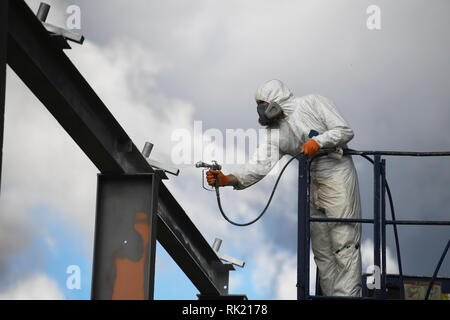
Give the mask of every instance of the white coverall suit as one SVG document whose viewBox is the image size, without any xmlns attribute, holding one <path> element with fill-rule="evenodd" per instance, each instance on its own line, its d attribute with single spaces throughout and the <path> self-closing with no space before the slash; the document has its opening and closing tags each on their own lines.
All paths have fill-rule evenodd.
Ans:
<svg viewBox="0 0 450 320">
<path fill-rule="evenodd" d="M 281 107 L 286 117 L 268 128 L 279 129 L 279 140 L 269 139 L 259 146 L 251 162 L 232 173 L 239 181 L 235 189 L 244 189 L 257 182 L 267 175 L 284 154 L 295 155 L 300 151 L 303 144 L 309 140 L 310 131 L 314 130 L 320 134 L 313 138 L 321 148 L 344 147 L 354 136 L 353 131 L 339 113 L 332 101 L 319 95 L 309 95 L 302 97 L 294 97 L 288 87 L 279 80 L 271 80 L 259 86 L 254 99 L 269 102 L 277 102 Z M 310 227 L 311 239 L 315 262 L 319 269 L 320 283 L 323 295 L 328 296 L 361 296 L 361 262 L 360 247 L 361 225 L 353 223 L 339 223 L 311 222 Z M 338 159 L 325 156 L 314 160 L 311 166 L 311 190 L 310 209 L 311 217 L 348 218 L 360 218 L 361 213 L 359 189 L 357 175 L 351 156 L 344 156 Z"/>
</svg>

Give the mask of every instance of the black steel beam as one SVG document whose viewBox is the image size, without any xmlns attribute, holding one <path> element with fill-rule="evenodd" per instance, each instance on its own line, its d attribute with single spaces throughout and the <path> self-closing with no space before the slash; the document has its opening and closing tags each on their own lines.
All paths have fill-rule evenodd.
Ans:
<svg viewBox="0 0 450 320">
<path fill-rule="evenodd" d="M 153 174 L 116 175 L 116 176 L 98 174 L 94 258 L 93 265 L 91 298 L 97 300 L 152 300 L 154 296 L 154 279 L 157 224 L 156 226 L 157 213 L 158 189 L 160 181 L 160 176 Z"/>
<path fill-rule="evenodd" d="M 2 166 L 3 150 L 3 142 L 4 124 L 5 102 L 6 76 L 7 50 L 8 19 L 8 6 L 9 0 L 0 1 L 0 191 L 1 189 Z"/>
<path fill-rule="evenodd" d="M 413 220 L 386 220 L 386 224 L 389 225 L 415 225 L 432 226 L 430 225 L 437 226 L 446 226 L 450 225 L 450 221 L 441 221 Z"/>
<path fill-rule="evenodd" d="M 99 170 L 102 174 L 130 174 L 154 172 L 140 152 L 120 125 L 80 73 L 63 52 L 52 45 L 51 37 L 27 5 L 21 0 L 11 1 L 8 11 L 8 47 L 7 62 L 23 81 L 52 114 Z M 165 186 L 161 182 L 158 205 L 157 239 L 178 264 L 202 294 L 225 294 L 223 279 L 227 276 L 227 271 L 210 246 Z"/>
<path fill-rule="evenodd" d="M 8 63 L 36 96 L 46 107 L 102 173 L 123 173 L 127 172 L 136 173 L 149 169 L 146 161 L 135 147 L 126 133 L 101 100 L 76 68 L 63 52 L 55 48 L 47 31 L 33 13 L 23 1 L 14 1 L 10 2 L 9 15 Z"/>
<path fill-rule="evenodd" d="M 400 151 L 364 151 L 348 149 L 344 149 L 344 154 L 349 155 L 376 155 L 383 156 L 381 155 L 390 156 L 402 156 L 425 157 L 433 157 L 446 156 L 450 156 L 450 151 L 436 152 L 412 152 L 404 151 L 406 152 Z"/>
<path fill-rule="evenodd" d="M 231 265 L 222 263 L 218 258 L 216 254 L 205 240 L 200 232 L 186 214 L 170 192 L 160 187 L 158 206 L 158 214 L 159 218 L 157 228 L 158 228 L 157 239 L 170 255 L 172 258 L 197 287 L 202 294 L 211 295 L 215 295 L 219 294 L 223 295 L 228 293 L 228 274 Z"/>
<path fill-rule="evenodd" d="M 305 300 L 309 299 L 309 278 L 310 274 L 309 269 L 309 252 L 310 248 L 309 226 L 310 219 L 309 196 L 308 177 L 307 160 L 306 156 L 303 155 L 299 157 L 299 163 L 298 168 L 299 172 L 298 177 L 298 219 L 297 242 L 297 300 Z"/>
</svg>

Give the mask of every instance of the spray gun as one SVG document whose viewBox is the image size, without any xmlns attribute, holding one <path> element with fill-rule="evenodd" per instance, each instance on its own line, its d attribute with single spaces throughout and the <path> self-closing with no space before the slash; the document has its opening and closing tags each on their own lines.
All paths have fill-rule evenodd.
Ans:
<svg viewBox="0 0 450 320">
<path fill-rule="evenodd" d="M 264 214 L 268 208 L 271 202 L 278 184 L 280 180 L 282 175 L 289 164 L 304 152 L 299 152 L 294 156 L 285 164 L 280 173 L 275 183 L 269 198 L 266 205 L 262 211 L 257 217 L 250 221 L 246 223 L 238 223 L 231 220 L 225 213 L 222 207 L 219 190 L 218 181 L 217 175 L 214 175 L 215 179 L 215 184 L 214 188 L 206 188 L 204 184 L 204 175 L 206 170 L 221 170 L 222 166 L 216 162 L 218 161 L 211 160 L 212 164 L 210 164 L 200 161 L 195 164 L 195 167 L 200 168 L 204 168 L 202 171 L 202 185 L 205 190 L 211 191 L 215 191 L 218 205 L 220 211 L 224 219 L 230 223 L 236 226 L 248 226 L 254 223 L 260 219 Z"/>
<path fill-rule="evenodd" d="M 203 169 L 202 170 L 202 187 L 206 190 L 210 191 L 214 191 L 214 188 L 206 188 L 204 182 L 205 171 L 208 170 L 221 170 L 222 168 L 223 167 L 214 160 L 211 160 L 212 164 L 209 164 L 202 161 L 198 161 L 195 165 L 196 168 L 205 168 Z M 217 175 L 213 175 L 216 179 L 216 184 L 215 188 L 218 189 L 218 182 Z"/>
</svg>

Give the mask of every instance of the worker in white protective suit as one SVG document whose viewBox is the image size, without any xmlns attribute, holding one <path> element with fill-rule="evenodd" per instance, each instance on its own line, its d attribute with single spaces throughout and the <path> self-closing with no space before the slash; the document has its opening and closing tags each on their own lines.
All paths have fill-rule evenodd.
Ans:
<svg viewBox="0 0 450 320">
<path fill-rule="evenodd" d="M 259 121 L 269 129 L 278 129 L 279 139 L 266 139 L 264 144 L 259 146 L 252 161 L 228 176 L 219 171 L 210 170 L 207 174 L 208 183 L 213 186 L 217 177 L 219 186 L 232 186 L 236 189 L 244 189 L 257 182 L 267 175 L 284 154 L 295 155 L 301 150 L 308 156 L 313 156 L 321 148 L 345 147 L 355 134 L 340 114 L 331 100 L 319 95 L 309 95 L 295 98 L 288 87 L 279 80 L 272 80 L 263 84 L 257 89 L 255 98 L 258 105 Z M 360 245 L 361 225 L 354 223 L 339 223 L 311 222 L 310 229 L 313 253 L 319 271 L 322 294 L 326 296 L 348 296 L 359 297 L 361 293 L 361 264 Z M 351 156 L 325 156 L 317 159 L 311 164 L 310 209 L 311 217 L 327 218 L 360 218 L 361 213 L 359 189 L 357 175 Z M 282 110 L 276 117 L 276 121 L 267 122 L 262 112 L 272 104 L 278 104 Z"/>
</svg>

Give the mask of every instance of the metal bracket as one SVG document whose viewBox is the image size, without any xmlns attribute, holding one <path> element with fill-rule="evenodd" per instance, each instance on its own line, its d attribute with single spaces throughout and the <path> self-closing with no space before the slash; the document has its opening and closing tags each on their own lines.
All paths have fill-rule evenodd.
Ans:
<svg viewBox="0 0 450 320">
<path fill-rule="evenodd" d="M 149 157 L 154 145 L 150 142 L 146 142 L 142 151 L 143 156 L 144 156 L 151 167 L 162 170 L 167 173 L 169 173 L 173 175 L 178 176 L 178 175 L 180 171 L 178 168 L 168 166 L 158 161 L 150 159 Z"/>
<path fill-rule="evenodd" d="M 240 267 L 243 268 L 245 264 L 245 262 L 235 258 L 233 258 L 219 252 L 220 247 L 222 243 L 222 240 L 218 238 L 215 238 L 214 242 L 212 247 L 214 251 L 219 258 L 220 259 L 232 264 Z"/>
<path fill-rule="evenodd" d="M 70 45 L 67 42 L 67 40 L 81 44 L 84 42 L 84 36 L 66 29 L 59 27 L 53 25 L 45 22 L 48 15 L 50 9 L 50 5 L 41 2 L 38 9 L 36 16 L 38 18 L 49 33 L 53 40 L 56 46 L 63 49 L 71 49 Z"/>
</svg>

